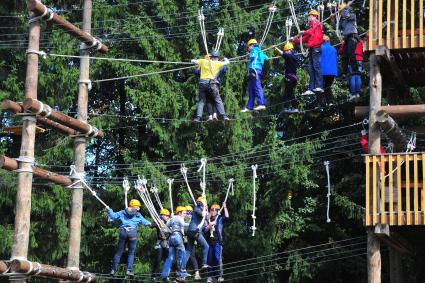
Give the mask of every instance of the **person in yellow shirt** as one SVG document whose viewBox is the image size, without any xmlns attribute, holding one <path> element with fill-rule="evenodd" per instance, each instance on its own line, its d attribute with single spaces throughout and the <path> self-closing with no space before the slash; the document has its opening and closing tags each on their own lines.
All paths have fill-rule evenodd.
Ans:
<svg viewBox="0 0 425 283">
<path fill-rule="evenodd" d="M 200 69 L 199 94 L 199 99 L 196 110 L 196 116 L 194 120 L 196 122 L 200 122 L 202 117 L 204 105 L 208 96 L 214 103 L 217 109 L 219 116 L 224 120 L 229 120 L 225 112 L 223 102 L 219 94 L 219 84 L 217 78 L 222 68 L 230 63 L 228 59 L 224 57 L 224 61 L 219 61 L 220 53 L 216 49 L 211 53 L 210 60 L 206 59 L 193 59 L 191 62 L 198 65 Z"/>
</svg>

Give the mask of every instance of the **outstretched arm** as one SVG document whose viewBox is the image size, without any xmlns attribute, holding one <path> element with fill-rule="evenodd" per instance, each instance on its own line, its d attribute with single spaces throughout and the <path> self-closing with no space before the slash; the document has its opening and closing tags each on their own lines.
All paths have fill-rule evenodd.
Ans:
<svg viewBox="0 0 425 283">
<path fill-rule="evenodd" d="M 282 56 L 284 52 L 277 47 L 278 46 L 273 46 L 274 49 L 278 52 L 280 56 Z"/>
<path fill-rule="evenodd" d="M 229 218 L 230 217 L 227 207 L 226 202 L 223 202 L 222 206 L 224 210 L 224 214 L 226 218 Z"/>
</svg>

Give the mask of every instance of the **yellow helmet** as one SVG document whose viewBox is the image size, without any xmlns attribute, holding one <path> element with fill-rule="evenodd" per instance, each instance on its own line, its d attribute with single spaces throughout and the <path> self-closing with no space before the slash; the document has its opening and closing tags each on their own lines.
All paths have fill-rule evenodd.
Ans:
<svg viewBox="0 0 425 283">
<path fill-rule="evenodd" d="M 344 9 L 348 6 L 346 3 L 342 2 L 339 6 L 338 8 L 340 11 Z"/>
<path fill-rule="evenodd" d="M 193 211 L 193 210 L 192 206 L 188 205 L 185 207 L 186 211 Z"/>
<path fill-rule="evenodd" d="M 309 11 L 308 15 L 313 15 L 317 17 L 319 16 L 319 15 L 318 11 L 314 10 L 310 10 L 312 11 Z"/>
<path fill-rule="evenodd" d="M 288 51 L 293 49 L 294 47 L 292 43 L 291 42 L 287 42 L 284 46 L 284 51 Z"/>
<path fill-rule="evenodd" d="M 206 198 L 201 196 L 197 198 L 197 202 L 201 202 L 205 204 L 206 202 Z"/>
<path fill-rule="evenodd" d="M 221 208 L 219 204 L 214 204 L 211 206 L 211 209 L 221 210 L 219 209 Z"/>
<path fill-rule="evenodd" d="M 259 44 L 258 43 L 256 39 L 250 39 L 247 43 L 248 46 L 255 44 Z"/>
<path fill-rule="evenodd" d="M 330 40 L 329 36 L 325 35 L 323 35 L 323 40 L 326 41 L 330 41 Z"/>
<path fill-rule="evenodd" d="M 160 210 L 160 215 L 170 216 L 171 215 L 169 210 L 168 209 L 164 209 L 164 208 Z"/>
<path fill-rule="evenodd" d="M 183 211 L 186 211 L 186 208 L 183 206 L 177 206 L 176 210 L 176 214 L 177 214 Z"/>
<path fill-rule="evenodd" d="M 139 208 L 141 205 L 140 201 L 136 199 L 132 199 L 129 203 L 129 207 L 135 208 Z"/>
</svg>

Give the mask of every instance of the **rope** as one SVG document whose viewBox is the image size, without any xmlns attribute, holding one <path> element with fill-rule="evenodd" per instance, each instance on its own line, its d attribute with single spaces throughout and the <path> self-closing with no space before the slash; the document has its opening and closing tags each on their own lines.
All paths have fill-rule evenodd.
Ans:
<svg viewBox="0 0 425 283">
<path fill-rule="evenodd" d="M 258 165 L 253 165 L 251 166 L 253 173 L 253 211 L 252 216 L 253 224 L 251 227 L 252 232 L 252 236 L 255 236 L 256 226 L 256 218 L 255 214 L 256 210 L 256 187 L 257 171 Z"/>
<path fill-rule="evenodd" d="M 286 42 L 289 42 L 291 37 L 291 32 L 293 24 L 292 18 L 288 17 L 285 22 L 286 32 Z"/>
<path fill-rule="evenodd" d="M 163 207 L 163 206 L 158 194 L 158 190 L 155 185 L 153 185 L 150 191 L 153 193 L 159 206 L 162 211 Z"/>
<path fill-rule="evenodd" d="M 167 182 L 169 186 L 169 197 L 171 210 L 171 214 L 174 215 L 173 205 L 172 190 L 172 185 L 174 181 L 174 179 L 167 179 Z"/>
<path fill-rule="evenodd" d="M 299 26 L 295 10 L 294 5 L 292 0 L 288 0 L 288 3 L 290 10 L 292 18 L 292 20 L 298 32 L 299 35 L 301 31 L 301 30 Z M 300 35 L 300 44 L 301 54 L 305 57 L 309 56 L 308 55 L 308 51 L 306 50 L 304 50 L 302 39 L 302 35 Z"/>
<path fill-rule="evenodd" d="M 320 5 L 318 5 L 317 9 L 319 12 L 319 20 L 322 24 L 324 21 L 324 13 L 325 7 L 323 3 L 323 2 L 322 0 Z"/>
<path fill-rule="evenodd" d="M 125 207 L 128 208 L 128 193 L 130 189 L 130 184 L 127 177 L 125 177 L 123 181 L 123 184 L 122 185 L 124 189 L 125 199 Z"/>
<path fill-rule="evenodd" d="M 201 164 L 201 165 L 197 171 L 197 172 L 201 172 L 199 171 L 203 170 L 203 178 L 200 183 L 200 186 L 202 190 L 202 197 L 206 197 L 206 167 L 207 159 L 203 158 L 200 160 Z"/>
<path fill-rule="evenodd" d="M 324 164 L 326 168 L 327 178 L 327 185 L 328 189 L 327 198 L 327 221 L 325 222 L 329 223 L 331 222 L 330 215 L 329 217 L 330 209 L 330 202 L 331 192 L 330 175 L 329 166 L 330 162 L 329 161 L 325 161 Z"/>
<path fill-rule="evenodd" d="M 196 200 L 190 187 L 187 176 L 187 169 L 184 164 L 181 164 L 181 172 L 183 176 L 188 189 L 190 195 L 192 199 L 194 204 L 196 205 Z"/>
<path fill-rule="evenodd" d="M 215 50 L 218 51 L 219 51 L 219 50 L 221 46 L 224 35 L 224 28 L 220 28 L 217 34 L 217 41 L 215 46 Z"/>
<path fill-rule="evenodd" d="M 230 179 L 229 180 L 229 184 L 226 194 L 224 201 L 224 204 L 225 202 L 226 204 L 230 191 L 233 197 L 234 194 L 234 179 L 232 178 Z M 218 215 L 221 214 L 222 210 L 223 210 L 223 206 L 222 206 L 218 213 Z"/>
<path fill-rule="evenodd" d="M 140 177 L 139 176 L 137 182 L 136 180 L 135 188 L 143 202 L 148 210 L 148 211 L 155 223 L 159 228 L 163 227 L 164 225 L 154 206 L 149 194 L 148 190 L 146 186 L 147 184 L 147 180 L 145 179 L 140 179 Z"/>
<path fill-rule="evenodd" d="M 269 32 L 274 16 L 275 13 L 277 9 L 274 1 L 270 7 L 269 8 L 269 13 L 268 18 L 266 24 L 266 26 L 264 30 L 263 35 L 260 41 L 259 45 L 261 46 L 263 45 L 266 38 Z"/>
<path fill-rule="evenodd" d="M 213 74 L 213 68 L 211 60 L 208 49 L 207 38 L 206 40 L 207 34 L 206 36 L 205 21 L 205 17 L 203 13 L 203 6 L 198 12 L 198 18 L 200 26 L 201 31 L 201 35 L 205 50 L 205 51 L 207 55 L 210 69 L 212 76 Z"/>
</svg>

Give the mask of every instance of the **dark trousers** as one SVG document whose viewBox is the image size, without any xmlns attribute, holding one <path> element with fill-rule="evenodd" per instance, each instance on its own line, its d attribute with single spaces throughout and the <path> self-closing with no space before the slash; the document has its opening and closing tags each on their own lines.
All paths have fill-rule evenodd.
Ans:
<svg viewBox="0 0 425 283">
<path fill-rule="evenodd" d="M 201 80 L 199 84 L 199 99 L 196 110 L 196 117 L 201 118 L 202 118 L 203 110 L 207 97 L 209 96 L 214 103 L 217 109 L 218 114 L 221 116 L 226 116 L 225 110 L 224 109 L 224 105 L 221 98 L 219 94 L 219 87 L 218 83 L 213 81 L 207 80 Z"/>
<path fill-rule="evenodd" d="M 190 259 L 192 263 L 193 267 L 194 272 L 195 271 L 199 271 L 199 267 L 195 252 L 196 248 L 192 249 L 192 251 L 190 255 Z"/>
<path fill-rule="evenodd" d="M 214 102 L 209 95 L 208 97 L 207 95 L 206 99 L 208 115 L 214 115 L 212 114 L 217 113 L 217 109 Z"/>
<path fill-rule="evenodd" d="M 215 243 L 213 244 L 209 244 L 208 261 L 208 265 L 210 266 L 208 274 L 209 277 L 221 277 L 223 276 L 222 255 L 222 247 L 219 243 Z"/>
<path fill-rule="evenodd" d="M 295 105 L 295 90 L 297 83 L 297 79 L 294 78 L 296 77 L 289 76 L 285 76 L 285 87 L 283 103 L 284 101 L 284 107 L 291 107 Z"/>
<path fill-rule="evenodd" d="M 209 246 L 202 233 L 197 233 L 194 231 L 189 231 L 188 234 L 188 242 L 187 246 L 186 255 L 183 268 L 186 268 L 187 263 L 192 253 L 192 252 L 195 248 L 195 240 L 201 247 L 202 261 L 202 265 L 208 264 L 207 263 L 207 261 Z"/>
<path fill-rule="evenodd" d="M 325 75 L 323 76 L 324 84 L 324 100 L 327 104 L 332 103 L 333 100 L 332 85 L 334 81 L 335 77 L 334 75 Z"/>
<path fill-rule="evenodd" d="M 161 262 L 167 258 L 168 254 L 168 248 L 158 247 L 155 248 L 156 251 L 156 255 L 153 267 L 152 273 L 152 277 L 159 277 L 159 274 L 161 270 L 160 268 Z"/>
<path fill-rule="evenodd" d="M 137 246 L 138 241 L 137 238 L 137 229 L 135 228 L 128 230 L 121 228 L 120 231 L 120 236 L 118 246 L 115 254 L 113 260 L 112 266 L 112 270 L 116 271 L 122 255 L 124 251 L 126 242 L 128 242 L 128 256 L 127 271 L 131 271 L 133 270 L 134 260 L 135 251 Z"/>
<path fill-rule="evenodd" d="M 358 69 L 355 52 L 356 46 L 358 42 L 357 34 L 350 34 L 345 37 L 344 40 L 345 43 L 342 58 L 342 70 L 344 74 L 348 74 L 348 66 L 349 64 L 352 70 L 356 70 Z"/>
</svg>

